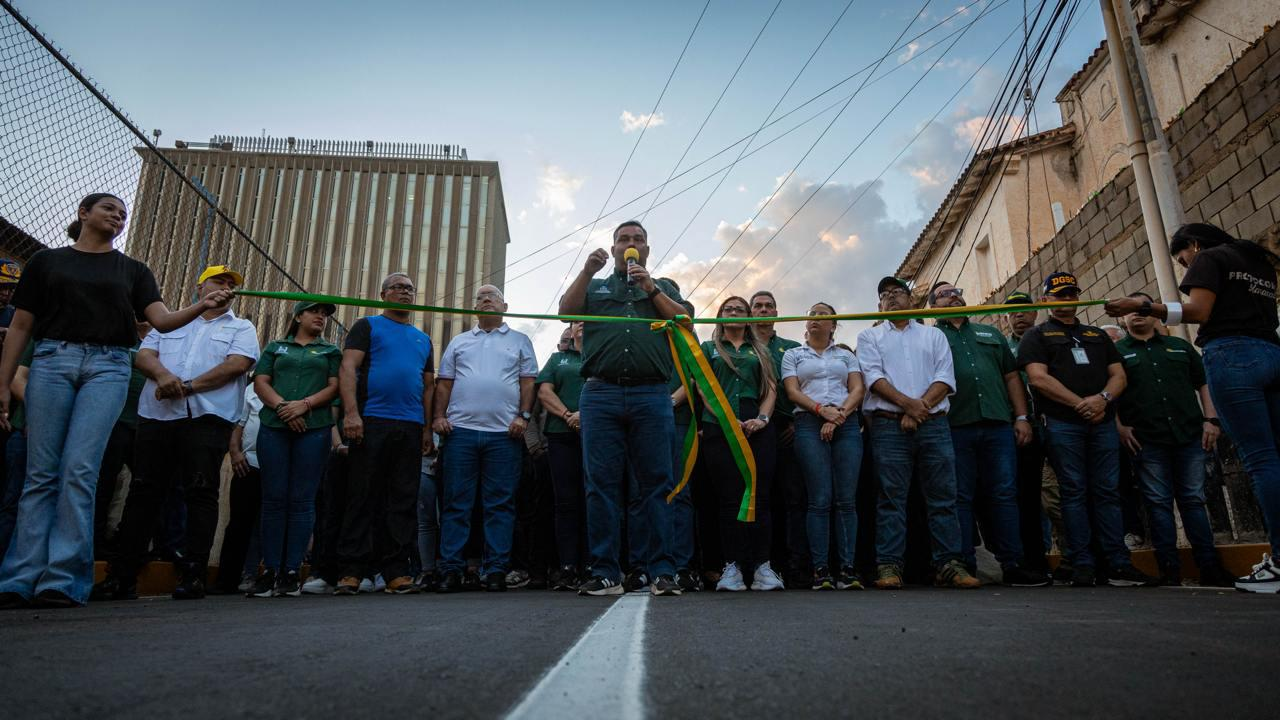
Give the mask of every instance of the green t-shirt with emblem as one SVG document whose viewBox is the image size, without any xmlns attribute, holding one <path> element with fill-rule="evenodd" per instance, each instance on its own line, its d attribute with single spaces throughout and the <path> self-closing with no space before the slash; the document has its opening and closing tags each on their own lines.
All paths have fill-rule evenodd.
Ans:
<svg viewBox="0 0 1280 720">
<path fill-rule="evenodd" d="M 1157 334 L 1145 341 L 1127 336 L 1116 343 L 1128 379 L 1125 391 L 1118 399 L 1118 410 L 1121 423 L 1132 427 L 1136 437 L 1142 444 L 1183 445 L 1198 441 L 1203 431 L 1203 413 L 1199 403 L 1197 391 L 1207 383 L 1202 359 L 1192 344 L 1178 337 L 1167 337 Z"/>
<path fill-rule="evenodd" d="M 1012 422 L 1012 409 L 1004 379 L 1005 374 L 1017 372 L 1016 361 L 1004 336 L 993 326 L 966 320 L 957 327 L 948 321 L 939 321 L 937 325 L 947 339 L 951 350 L 956 381 L 956 392 L 950 399 L 948 418 L 951 426 L 957 427 L 985 421 Z"/>
<path fill-rule="evenodd" d="M 779 388 L 775 402 L 774 417 L 780 414 L 788 418 L 792 417 L 794 406 L 782 388 L 781 369 L 783 356 L 787 350 L 800 346 L 799 342 L 783 338 L 775 332 L 767 344 L 770 354 L 776 387 Z"/>
<path fill-rule="evenodd" d="M 582 355 L 575 350 L 555 352 L 546 362 L 535 380 L 536 384 L 550 383 L 560 401 L 571 412 L 578 412 L 580 394 L 585 381 L 581 373 Z M 548 413 L 545 433 L 562 433 L 573 432 L 563 418 Z"/>
<path fill-rule="evenodd" d="M 611 381 L 624 380 L 667 383 L 674 372 L 667 338 L 664 333 L 652 331 L 646 324 L 637 322 L 587 322 L 584 328 L 582 373 L 584 377 L 600 377 Z M 608 278 L 591 280 L 586 291 L 584 315 L 661 319 L 653 303 L 639 286 L 627 284 L 625 273 L 614 271 Z M 655 279 L 656 286 L 672 300 L 679 301 L 681 297 L 673 284 L 664 278 Z"/>
<path fill-rule="evenodd" d="M 271 376 L 271 387 L 286 401 L 298 400 L 321 391 L 328 385 L 329 379 L 337 377 L 341 362 L 342 352 L 338 346 L 319 338 L 306 345 L 299 345 L 292 336 L 271 342 L 262 352 L 253 374 Z M 329 427 L 335 424 L 328 404 L 321 406 L 317 405 L 306 417 L 307 430 Z M 264 406 L 259 415 L 263 426 L 285 428 L 285 423 L 279 419 L 274 409 Z"/>
<path fill-rule="evenodd" d="M 15 397 L 10 401 L 10 423 L 13 431 L 21 431 L 25 430 L 25 403 Z M 33 360 L 35 344 L 34 340 L 28 342 L 27 346 L 24 350 L 19 362 L 20 367 L 30 368 Z"/>
<path fill-rule="evenodd" d="M 733 364 L 732 369 L 712 340 L 701 343 L 701 348 L 735 415 L 740 415 L 740 403 L 742 399 L 760 400 L 763 382 L 760 360 L 749 341 L 736 349 L 727 342 L 721 345 Z M 717 423 L 716 419 L 709 408 L 702 412 L 702 422 Z M 739 416 L 740 421 L 745 419 Z"/>
</svg>

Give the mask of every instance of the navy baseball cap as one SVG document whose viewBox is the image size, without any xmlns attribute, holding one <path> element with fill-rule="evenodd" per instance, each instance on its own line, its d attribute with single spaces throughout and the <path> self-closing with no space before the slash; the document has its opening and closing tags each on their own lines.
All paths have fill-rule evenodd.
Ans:
<svg viewBox="0 0 1280 720">
<path fill-rule="evenodd" d="M 1059 271 L 1051 274 L 1045 278 L 1044 285 L 1044 295 L 1055 296 L 1068 292 L 1073 292 L 1078 295 L 1081 289 L 1075 275 L 1071 273 Z"/>
</svg>

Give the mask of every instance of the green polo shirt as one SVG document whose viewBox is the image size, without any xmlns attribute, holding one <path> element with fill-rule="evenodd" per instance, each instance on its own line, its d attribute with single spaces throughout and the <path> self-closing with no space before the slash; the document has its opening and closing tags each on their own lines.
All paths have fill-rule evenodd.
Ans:
<svg viewBox="0 0 1280 720">
<path fill-rule="evenodd" d="M 768 342 L 767 346 L 773 367 L 775 383 L 778 390 L 775 402 L 774 417 L 780 414 L 788 418 L 792 417 L 794 406 L 782 389 L 781 368 L 783 356 L 788 349 L 799 347 L 801 343 L 781 337 L 775 332 Z"/>
<path fill-rule="evenodd" d="M 740 348 L 735 349 L 727 341 L 723 346 L 734 367 L 729 366 L 712 340 L 701 343 L 701 348 L 734 413 L 741 419 L 740 401 L 744 399 L 759 400 L 763 382 L 759 358 L 751 344 L 745 341 Z M 717 420 L 709 409 L 704 409 L 701 418 L 703 422 L 715 424 Z"/>
<path fill-rule="evenodd" d="M 262 352 L 253 374 L 271 376 L 271 387 L 286 401 L 298 400 L 323 390 L 327 385 L 330 378 L 337 377 L 341 362 L 342 352 L 338 346 L 319 338 L 304 346 L 299 344 L 291 337 L 271 342 Z M 307 430 L 332 426 L 334 422 L 328 406 L 315 406 L 306 418 Z M 274 409 L 264 406 L 259 415 L 263 426 L 282 428 L 287 426 L 278 418 Z"/>
<path fill-rule="evenodd" d="M 132 348 L 130 352 L 131 373 L 125 405 L 116 421 L 130 427 L 136 427 L 139 421 L 137 412 L 140 395 L 147 379 L 136 366 L 137 348 Z"/>
<path fill-rule="evenodd" d="M 557 397 L 571 413 L 579 409 L 579 399 L 585 379 L 581 374 L 582 362 L 582 355 L 575 350 L 555 352 L 547 361 L 535 379 L 536 384 L 550 383 Z M 548 413 L 545 433 L 562 433 L 573 432 L 562 417 L 552 415 Z"/>
<path fill-rule="evenodd" d="M 947 339 L 952 353 L 956 384 L 956 392 L 950 399 L 949 419 L 951 426 L 963 426 L 985 421 L 1011 422 L 1012 410 L 1003 376 L 1017 371 L 1015 359 L 1004 336 L 993 326 L 966 320 L 958 327 L 947 321 L 940 321 L 937 325 Z"/>
<path fill-rule="evenodd" d="M 584 328 L 582 373 L 584 377 L 599 377 L 609 380 L 635 380 L 668 383 L 673 372 L 670 350 L 664 333 L 654 332 L 645 324 L 633 322 L 587 322 Z M 591 280 L 586 293 L 584 315 L 651 318 L 656 321 L 661 319 L 652 301 L 640 287 L 627 284 L 625 273 L 615 271 L 608 278 Z M 675 287 L 667 279 L 655 279 L 657 285 L 671 300 L 680 301 L 681 297 Z"/>
<path fill-rule="evenodd" d="M 1157 334 L 1145 342 L 1128 336 L 1116 343 L 1128 380 L 1125 392 L 1118 398 L 1118 410 L 1121 423 L 1132 427 L 1136 437 L 1142 444 L 1181 445 L 1198 441 L 1202 433 L 1203 414 L 1196 393 L 1206 382 L 1205 370 L 1200 355 L 1190 343 L 1177 337 L 1165 337 Z"/>
</svg>

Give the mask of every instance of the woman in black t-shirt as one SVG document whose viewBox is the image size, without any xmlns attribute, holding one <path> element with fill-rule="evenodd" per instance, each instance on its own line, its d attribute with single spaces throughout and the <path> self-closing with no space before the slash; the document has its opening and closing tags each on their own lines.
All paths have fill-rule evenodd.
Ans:
<svg viewBox="0 0 1280 720">
<path fill-rule="evenodd" d="M 173 313 L 162 302 L 154 276 L 143 264 L 113 249 L 112 242 L 125 228 L 125 203 L 114 195 L 99 193 L 84 197 L 67 232 L 74 244 L 37 253 L 28 263 L 13 298 L 15 312 L 0 359 L 0 428 L 9 429 L 10 388 L 22 350 L 31 338 L 36 343 L 25 399 L 28 462 L 14 537 L 0 569 L 0 609 L 34 605 L 55 608 L 83 605 L 93 582 L 93 521 L 95 488 L 106 442 L 126 399 L 130 374 L 130 349 L 136 342 L 135 320 L 145 319 L 162 333 L 185 325 L 205 311 L 227 305 L 233 296 L 224 290 Z"/>
<path fill-rule="evenodd" d="M 1116 317 L 1132 313 L 1155 316 L 1172 325 L 1181 322 L 1200 323 L 1196 344 L 1203 348 L 1203 360 L 1211 396 L 1225 430 L 1238 448 L 1242 461 L 1251 476 L 1268 531 L 1271 550 L 1247 577 L 1236 580 L 1235 587 L 1248 592 L 1280 593 L 1280 378 L 1280 339 L 1276 331 L 1280 323 L 1276 303 L 1277 275 L 1274 265 L 1280 259 L 1258 244 L 1235 239 L 1214 225 L 1196 223 L 1183 226 L 1175 233 L 1170 246 L 1171 253 L 1187 271 L 1179 289 L 1191 299 L 1187 302 L 1161 304 L 1135 297 L 1107 302 L 1106 311 Z"/>
</svg>

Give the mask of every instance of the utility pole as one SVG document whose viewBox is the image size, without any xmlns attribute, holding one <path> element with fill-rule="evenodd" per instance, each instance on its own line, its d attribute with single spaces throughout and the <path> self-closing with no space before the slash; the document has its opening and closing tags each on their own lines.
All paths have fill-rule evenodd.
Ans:
<svg viewBox="0 0 1280 720">
<path fill-rule="evenodd" d="M 1149 159 L 1166 233 L 1170 238 L 1177 229 L 1186 223 L 1186 216 L 1161 119 L 1151 88 L 1134 12 L 1128 0 L 1113 0 L 1114 8 L 1126 34 L 1125 45 L 1131 64 L 1126 64 L 1132 82 L 1138 92 L 1139 114 L 1144 126 L 1144 134 L 1148 141 Z"/>
<path fill-rule="evenodd" d="M 1140 202 L 1146 234 L 1162 302 L 1178 302 L 1179 296 L 1164 221 L 1149 159 L 1148 151 L 1125 55 L 1123 39 L 1112 0 L 1100 0 L 1110 58 L 1116 82 L 1116 93 L 1127 136 L 1127 145 Z M 1185 337 L 1185 330 L 1179 326 L 1170 329 Z"/>
</svg>

